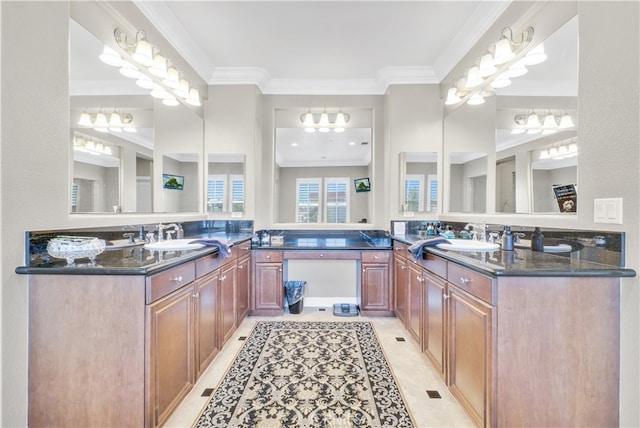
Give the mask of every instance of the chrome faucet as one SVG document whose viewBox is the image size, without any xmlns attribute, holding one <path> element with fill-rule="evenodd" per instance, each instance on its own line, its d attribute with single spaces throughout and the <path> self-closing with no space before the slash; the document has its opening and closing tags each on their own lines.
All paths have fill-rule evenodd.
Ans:
<svg viewBox="0 0 640 428">
<path fill-rule="evenodd" d="M 175 233 L 176 240 L 177 239 L 181 239 L 184 237 L 184 233 L 181 224 L 177 223 L 171 223 L 173 224 L 166 225 L 165 224 L 164 229 L 168 229 L 173 228 L 173 230 L 167 230 L 166 233 L 166 240 L 171 240 L 174 233 Z"/>
<path fill-rule="evenodd" d="M 164 241 L 164 230 L 166 227 L 166 226 L 162 224 L 158 224 L 156 227 L 157 231 L 158 231 L 157 236 L 157 241 L 159 242 Z"/>
<path fill-rule="evenodd" d="M 486 223 L 469 223 L 464 226 L 464 229 L 468 231 L 471 229 L 473 234 L 473 240 L 479 240 L 486 243 L 489 239 L 490 234 L 489 227 Z"/>
</svg>

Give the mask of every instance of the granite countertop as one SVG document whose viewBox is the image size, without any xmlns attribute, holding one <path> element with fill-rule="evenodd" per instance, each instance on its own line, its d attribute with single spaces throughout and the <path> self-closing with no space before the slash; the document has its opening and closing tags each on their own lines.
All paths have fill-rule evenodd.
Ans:
<svg viewBox="0 0 640 428">
<path fill-rule="evenodd" d="M 153 251 L 146 249 L 143 244 L 138 246 L 111 250 L 106 250 L 97 256 L 95 264 L 89 263 L 88 259 L 77 259 L 74 266 L 67 266 L 65 259 L 52 258 L 16 268 L 15 272 L 19 274 L 56 274 L 79 275 L 151 275 L 188 261 L 196 259 L 208 254 L 217 253 L 219 248 L 215 246 L 206 246 L 200 249 L 176 251 Z M 215 237 L 222 237 L 235 244 L 251 239 L 252 234 L 244 233 L 217 235 Z M 207 235 L 188 237 L 195 239 L 211 237 Z"/>
<path fill-rule="evenodd" d="M 575 251 L 564 253 L 549 253 L 535 252 L 528 249 L 516 249 L 512 251 L 457 251 L 440 249 L 436 247 L 428 247 L 423 250 L 427 253 L 431 253 L 462 265 L 478 272 L 498 277 L 503 276 L 572 276 L 633 277 L 637 274 L 634 270 L 601 262 L 596 255 L 589 254 L 589 259 L 581 256 L 581 251 Z M 392 239 L 411 245 L 420 239 L 417 235 L 392 235 Z"/>
<path fill-rule="evenodd" d="M 373 250 L 390 250 L 392 246 L 391 238 L 383 231 L 332 231 L 293 230 L 281 231 L 271 231 L 271 236 L 282 236 L 284 239 L 282 245 L 253 246 L 253 249 L 260 250 Z"/>
</svg>

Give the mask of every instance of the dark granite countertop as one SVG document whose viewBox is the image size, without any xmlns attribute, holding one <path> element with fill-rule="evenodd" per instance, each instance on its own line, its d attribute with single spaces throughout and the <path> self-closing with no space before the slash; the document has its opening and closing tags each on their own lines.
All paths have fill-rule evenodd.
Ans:
<svg viewBox="0 0 640 428">
<path fill-rule="evenodd" d="M 496 277 L 505 276 L 568 276 L 575 277 L 582 276 L 623 277 L 633 277 L 637 274 L 634 270 L 601 262 L 598 258 L 597 254 L 589 253 L 588 257 L 582 257 L 581 250 L 564 253 L 549 253 L 535 252 L 528 249 L 516 249 L 512 251 L 457 251 L 440 249 L 436 247 L 428 247 L 423 251 L 440 256 L 446 259 L 460 264 L 473 270 Z M 420 239 L 417 235 L 393 235 L 392 239 L 411 245 Z"/>
<path fill-rule="evenodd" d="M 176 251 L 152 251 L 144 248 L 144 245 L 118 249 L 106 250 L 97 256 L 94 264 L 89 263 L 88 259 L 78 259 L 74 266 L 67 266 L 66 260 L 53 258 L 49 260 L 44 260 L 25 266 L 16 267 L 15 272 L 19 274 L 55 274 L 78 275 L 151 275 L 188 261 L 196 259 L 208 254 L 217 253 L 219 248 L 215 246 L 206 246 L 200 249 Z M 252 234 L 244 233 L 218 234 L 214 236 L 226 239 L 235 244 L 251 239 Z M 211 235 L 201 235 L 186 238 L 194 239 L 212 237 Z"/>
<path fill-rule="evenodd" d="M 392 246 L 391 238 L 383 231 L 316 230 L 273 230 L 269 231 L 272 236 L 281 236 L 284 238 L 282 245 L 253 246 L 253 249 L 260 250 L 354 250 L 360 251 L 365 250 L 390 250 Z"/>
</svg>

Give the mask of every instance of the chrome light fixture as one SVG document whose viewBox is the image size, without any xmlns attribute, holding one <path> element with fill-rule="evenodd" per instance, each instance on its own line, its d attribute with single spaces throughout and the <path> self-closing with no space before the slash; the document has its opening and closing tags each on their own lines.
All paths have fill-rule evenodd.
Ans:
<svg viewBox="0 0 640 428">
<path fill-rule="evenodd" d="M 117 28 L 114 31 L 114 37 L 117 44 L 134 62 L 129 62 L 112 49 L 105 45 L 100 59 L 107 64 L 120 67 L 120 73 L 129 78 L 136 79 L 136 84 L 142 88 L 151 90 L 151 95 L 162 100 L 163 104 L 170 106 L 178 105 L 180 98 L 184 103 L 194 106 L 201 106 L 201 101 L 198 89 L 192 86 L 182 72 L 173 65 L 170 60 L 165 57 L 157 46 L 153 46 L 147 39 L 146 34 L 142 29 L 137 32 L 134 38 L 130 38 L 125 32 Z"/>
<path fill-rule="evenodd" d="M 91 154 L 92 155 L 107 155 L 111 156 L 114 154 L 111 146 L 107 143 L 97 138 L 76 132 L 74 132 L 73 143 L 73 148 L 75 151 L 79 151 Z"/>
<path fill-rule="evenodd" d="M 323 133 L 329 132 L 331 130 L 337 133 L 344 132 L 346 125 L 350 121 L 350 116 L 340 110 L 338 113 L 327 113 L 325 108 L 322 113 L 313 114 L 310 110 L 300 116 L 300 120 L 305 129 L 306 132 L 312 133 L 317 130 Z"/>
<path fill-rule="evenodd" d="M 497 89 L 506 87 L 511 84 L 510 78 L 521 76 L 527 73 L 526 65 L 531 65 L 539 63 L 545 60 L 544 47 L 540 45 L 526 54 L 531 54 L 527 61 L 517 59 L 523 55 L 523 52 L 532 41 L 534 32 L 533 27 L 528 27 L 515 39 L 511 27 L 504 27 L 499 40 L 489 45 L 486 51 L 475 64 L 468 68 L 464 76 L 460 79 L 448 90 L 445 105 L 456 105 L 464 99 L 471 105 L 483 104 L 481 100 L 485 94 L 478 96 L 474 93 L 480 93 L 491 88 Z"/>
<path fill-rule="evenodd" d="M 525 114 L 518 114 L 514 116 L 514 120 L 516 127 L 512 129 L 511 133 L 515 135 L 524 133 L 531 134 L 536 134 L 541 133 L 545 135 L 555 133 L 561 130 L 566 130 L 575 126 L 571 116 L 567 113 L 560 115 L 554 115 L 551 111 L 547 111 L 544 115 L 539 115 L 533 110 L 532 110 Z M 540 121 L 540 116 L 544 117 L 542 121 Z"/>
<path fill-rule="evenodd" d="M 569 158 L 577 156 L 578 152 L 577 141 L 577 136 L 570 139 L 557 142 L 551 145 L 546 146 L 540 153 L 538 158 L 542 160 L 549 159 L 557 160 Z"/>
<path fill-rule="evenodd" d="M 114 109 L 107 120 L 107 116 L 102 110 L 92 114 L 85 111 L 81 113 L 78 125 L 95 129 L 97 131 L 105 133 L 109 131 L 116 132 L 128 132 L 132 133 L 137 132 L 136 128 L 132 125 L 133 117 L 130 113 L 121 113 Z"/>
</svg>

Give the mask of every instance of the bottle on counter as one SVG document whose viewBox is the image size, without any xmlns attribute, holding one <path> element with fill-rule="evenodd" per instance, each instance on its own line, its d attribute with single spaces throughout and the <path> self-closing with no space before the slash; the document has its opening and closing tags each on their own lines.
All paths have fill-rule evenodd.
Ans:
<svg viewBox="0 0 640 428">
<path fill-rule="evenodd" d="M 534 251 L 543 252 L 544 250 L 544 237 L 542 233 L 541 232 L 539 227 L 535 227 L 533 234 L 532 232 L 531 241 L 531 249 Z"/>
<path fill-rule="evenodd" d="M 513 251 L 514 249 L 514 236 L 511 231 L 510 226 L 504 226 L 504 229 L 502 235 L 502 250 L 509 251 Z"/>
</svg>

